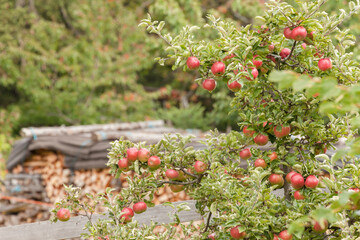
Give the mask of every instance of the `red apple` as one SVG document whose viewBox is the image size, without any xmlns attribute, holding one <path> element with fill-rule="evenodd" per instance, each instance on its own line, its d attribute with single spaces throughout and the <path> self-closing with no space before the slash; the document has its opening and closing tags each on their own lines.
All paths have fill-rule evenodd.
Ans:
<svg viewBox="0 0 360 240">
<path fill-rule="evenodd" d="M 278 187 L 282 187 L 284 184 L 284 180 L 282 175 L 278 174 L 271 174 L 269 177 L 269 181 L 271 185 L 278 185 Z"/>
<path fill-rule="evenodd" d="M 127 159 L 130 161 L 136 161 L 138 157 L 138 149 L 136 148 L 131 148 L 127 149 Z"/>
<path fill-rule="evenodd" d="M 291 179 L 293 175 L 297 173 L 298 172 L 292 171 L 288 173 L 286 177 L 286 181 L 289 183 L 291 183 Z"/>
<path fill-rule="evenodd" d="M 317 177 L 313 175 L 310 175 L 306 178 L 305 185 L 308 189 L 309 188 L 313 189 L 317 187 L 319 183 L 319 181 Z"/>
<path fill-rule="evenodd" d="M 225 67 L 226 67 L 224 63 L 222 62 L 216 62 L 212 65 L 211 69 L 212 73 L 216 76 L 220 76 L 224 74 L 225 72 Z"/>
<path fill-rule="evenodd" d="M 276 235 L 275 234 L 273 240 L 279 240 L 278 236 Z"/>
<path fill-rule="evenodd" d="M 214 90 L 216 88 L 216 84 L 217 85 L 215 80 L 210 78 L 209 79 L 205 79 L 202 84 L 202 87 L 206 90 L 210 91 L 210 92 Z"/>
<path fill-rule="evenodd" d="M 306 49 L 307 45 L 306 43 L 302 43 L 301 45 L 304 50 Z"/>
<path fill-rule="evenodd" d="M 302 175 L 298 173 L 294 174 L 291 178 L 291 185 L 292 185 L 294 189 L 298 190 L 302 188 L 304 185 L 304 179 Z"/>
<path fill-rule="evenodd" d="M 118 166 L 121 170 L 126 171 L 128 171 L 130 164 L 127 158 L 123 158 L 118 161 Z"/>
<path fill-rule="evenodd" d="M 279 55 L 280 55 L 282 59 L 284 59 L 290 55 L 291 50 L 289 48 L 285 48 L 283 49 L 282 49 Z"/>
<path fill-rule="evenodd" d="M 173 169 L 170 169 L 166 170 L 165 174 L 167 178 L 172 179 L 170 180 L 177 179 L 179 176 L 179 172 Z"/>
<path fill-rule="evenodd" d="M 145 202 L 138 202 L 134 204 L 133 207 L 133 211 L 138 214 L 145 212 L 147 210 L 147 206 Z"/>
<path fill-rule="evenodd" d="M 133 215 L 134 217 L 134 211 L 130 208 L 125 208 L 120 212 L 123 213 L 120 218 L 122 221 L 127 222 L 131 222 L 132 220 Z"/>
<path fill-rule="evenodd" d="M 260 158 L 258 159 L 256 159 L 254 163 L 254 166 L 257 167 L 261 167 L 265 169 L 267 166 L 267 164 L 265 160 Z"/>
<path fill-rule="evenodd" d="M 245 126 L 243 129 L 243 131 L 244 135 L 248 137 L 252 137 L 254 135 L 255 131 L 253 130 L 247 130 L 248 126 Z"/>
<path fill-rule="evenodd" d="M 138 160 L 142 162 L 147 162 L 150 157 L 150 153 L 148 149 L 142 148 L 138 151 Z"/>
<path fill-rule="evenodd" d="M 215 240 L 216 238 L 215 237 L 215 233 L 212 233 L 208 235 L 208 238 L 211 240 Z"/>
<path fill-rule="evenodd" d="M 290 39 L 292 39 L 292 30 L 288 27 L 284 29 L 283 33 L 285 37 L 285 38 Z"/>
<path fill-rule="evenodd" d="M 191 69 L 196 69 L 200 66 L 200 62 L 198 58 L 193 56 L 192 56 L 188 58 L 186 63 L 187 63 L 188 68 Z"/>
<path fill-rule="evenodd" d="M 358 188 L 350 188 L 349 191 L 356 192 L 360 192 L 360 189 Z"/>
<path fill-rule="evenodd" d="M 315 222 L 313 226 L 313 231 L 317 233 L 325 233 L 328 228 L 328 224 L 327 220 L 324 220 L 323 225 L 323 227 L 321 227 L 320 223 L 316 221 Z"/>
<path fill-rule="evenodd" d="M 267 156 L 271 159 L 269 160 L 272 161 L 278 158 L 277 153 L 275 152 L 273 152 L 269 155 Z"/>
<path fill-rule="evenodd" d="M 279 233 L 279 238 L 283 240 L 292 240 L 292 235 L 288 233 L 288 232 L 287 230 L 283 230 L 283 231 Z"/>
<path fill-rule="evenodd" d="M 207 168 L 207 164 L 201 161 L 196 161 L 194 164 L 194 168 L 197 173 L 201 174 L 205 172 Z"/>
<path fill-rule="evenodd" d="M 330 59 L 328 58 L 322 58 L 324 59 L 320 59 L 318 62 L 318 66 L 321 71 L 325 71 L 332 68 L 332 63 Z"/>
<path fill-rule="evenodd" d="M 272 43 L 270 46 L 269 44 L 269 50 L 270 52 L 274 51 L 275 47 Z"/>
<path fill-rule="evenodd" d="M 253 64 L 254 64 L 256 68 L 260 68 L 262 66 L 263 62 L 260 60 L 256 60 L 256 57 L 258 57 L 258 55 L 255 55 L 253 59 Z"/>
<path fill-rule="evenodd" d="M 183 185 L 170 185 L 170 187 L 171 191 L 176 193 L 184 190 L 185 186 Z"/>
<path fill-rule="evenodd" d="M 148 165 L 150 169 L 155 170 L 159 168 L 160 167 L 161 161 L 159 157 L 155 156 L 151 156 L 148 160 Z"/>
<path fill-rule="evenodd" d="M 254 79 L 256 79 L 258 77 L 259 73 L 257 69 L 255 68 L 250 68 L 252 69 L 251 74 L 252 74 Z"/>
<path fill-rule="evenodd" d="M 298 190 L 294 192 L 294 198 L 297 200 L 304 200 L 305 198 L 305 196 L 301 194 L 302 193 Z"/>
<path fill-rule="evenodd" d="M 252 155 L 250 149 L 246 148 L 248 149 L 242 149 L 244 150 L 240 151 L 239 155 L 241 158 L 242 159 L 246 160 L 250 158 Z"/>
<path fill-rule="evenodd" d="M 275 126 L 273 132 L 274 130 L 274 134 L 277 138 L 281 138 L 286 136 L 290 134 L 291 129 L 290 126 L 286 126 L 280 125 L 282 126 Z M 278 131 L 279 130 L 281 131 Z"/>
<path fill-rule="evenodd" d="M 268 136 L 262 134 L 258 134 L 254 139 L 254 141 L 257 145 L 262 146 L 266 145 L 267 144 L 269 140 Z"/>
<path fill-rule="evenodd" d="M 227 85 L 230 90 L 234 92 L 239 92 L 237 91 L 241 90 L 242 86 L 240 83 L 235 80 L 236 81 L 231 82 L 233 83 L 228 83 L 231 81 L 228 81 Z"/>
<path fill-rule="evenodd" d="M 66 208 L 62 208 L 58 210 L 57 213 L 57 217 L 60 221 L 65 222 L 69 220 L 70 218 L 70 211 Z"/>
<path fill-rule="evenodd" d="M 291 38 L 297 41 L 302 41 L 306 38 L 307 34 L 307 30 L 304 27 L 300 26 L 298 27 L 297 27 L 293 29 L 291 34 Z"/>
<path fill-rule="evenodd" d="M 241 239 L 245 238 L 246 234 L 246 232 L 239 232 L 239 231 L 238 227 L 240 226 L 237 226 L 230 229 L 230 234 L 232 238 L 237 239 Z"/>
</svg>

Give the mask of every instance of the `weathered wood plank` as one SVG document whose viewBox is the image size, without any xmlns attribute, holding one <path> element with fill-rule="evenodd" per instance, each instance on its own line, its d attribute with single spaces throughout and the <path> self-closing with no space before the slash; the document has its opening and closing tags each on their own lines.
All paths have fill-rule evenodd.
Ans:
<svg viewBox="0 0 360 240">
<path fill-rule="evenodd" d="M 87 221 L 86 217 L 81 216 L 72 218 L 67 222 L 62 222 L 52 223 L 48 221 L 44 221 L 35 223 L 25 224 L 8 227 L 4 227 L 0 228 L 0 233 L 1 239 L 22 240 L 55 240 L 79 237 L 84 231 L 83 229 Z M 173 221 L 170 216 L 174 211 L 170 206 L 157 205 L 156 207 L 150 208 L 144 213 L 135 216 L 134 219 L 138 221 L 141 224 L 150 224 L 151 221 L 161 223 L 169 223 Z M 191 209 L 190 211 L 184 211 L 179 213 L 179 215 L 181 222 L 188 222 L 194 220 L 200 220 L 204 218 L 196 212 L 195 203 L 194 199 L 188 201 L 184 201 L 173 203 L 176 205 L 186 202 Z M 98 214 L 93 216 L 94 222 L 100 218 L 104 218 L 106 217 Z"/>
<path fill-rule="evenodd" d="M 153 121 L 134 122 L 124 123 L 102 124 L 90 125 L 68 126 L 50 127 L 28 128 L 23 128 L 20 132 L 22 136 L 50 136 L 71 135 L 80 134 L 93 132 L 98 131 L 107 131 L 126 130 L 139 129 L 144 128 L 163 127 L 166 123 L 162 120 L 155 120 Z"/>
</svg>

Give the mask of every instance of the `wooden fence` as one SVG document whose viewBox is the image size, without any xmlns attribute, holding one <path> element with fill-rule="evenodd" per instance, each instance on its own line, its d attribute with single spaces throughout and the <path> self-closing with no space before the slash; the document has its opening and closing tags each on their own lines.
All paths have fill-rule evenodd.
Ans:
<svg viewBox="0 0 360 240">
<path fill-rule="evenodd" d="M 68 222 L 64 222 L 51 223 L 50 221 L 45 221 L 0 228 L 0 239 L 17 240 L 56 240 L 80 237 L 80 234 L 84 232 L 84 226 L 88 220 L 85 216 L 72 217 Z M 171 216 L 175 211 L 171 206 L 158 205 L 149 209 L 145 212 L 141 214 L 135 214 L 134 219 L 138 221 L 140 225 L 144 224 L 149 225 L 151 221 L 159 223 L 169 223 L 174 221 Z M 174 203 L 175 206 L 185 202 L 190 207 L 190 211 L 183 211 L 178 214 L 181 222 L 189 222 L 193 220 L 202 220 L 203 216 L 196 212 L 195 204 L 195 200 L 190 200 L 186 201 L 182 201 Z M 105 216 L 96 214 L 91 218 L 95 221 L 100 218 L 105 218 Z"/>
</svg>

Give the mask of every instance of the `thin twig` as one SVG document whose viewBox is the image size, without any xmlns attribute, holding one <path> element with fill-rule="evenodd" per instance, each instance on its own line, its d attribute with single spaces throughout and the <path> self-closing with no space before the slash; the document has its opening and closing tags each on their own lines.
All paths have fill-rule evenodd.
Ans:
<svg viewBox="0 0 360 240">
<path fill-rule="evenodd" d="M 308 16 L 305 17 L 305 19 L 308 19 L 312 16 L 318 11 L 319 11 L 320 7 L 328 0 L 323 0 L 321 4 L 319 5 L 317 9 Z"/>
<path fill-rule="evenodd" d="M 188 185 L 192 184 L 197 183 L 199 182 L 198 178 L 197 180 L 194 180 L 189 182 L 185 182 L 171 181 L 162 181 L 157 183 L 158 187 L 159 187 L 165 184 L 181 185 Z"/>
<path fill-rule="evenodd" d="M 212 216 L 212 212 L 209 212 L 209 213 L 206 224 L 205 228 L 202 233 L 204 233 L 208 230 L 210 222 L 211 216 Z"/>
</svg>

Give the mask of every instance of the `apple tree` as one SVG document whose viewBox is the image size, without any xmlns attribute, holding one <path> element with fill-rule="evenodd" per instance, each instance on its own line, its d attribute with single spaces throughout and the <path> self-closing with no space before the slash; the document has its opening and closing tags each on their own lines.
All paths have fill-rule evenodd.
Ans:
<svg viewBox="0 0 360 240">
<path fill-rule="evenodd" d="M 134 212 L 141 212 L 152 206 L 153 195 L 158 188 L 168 184 L 174 192 L 184 191 L 195 200 L 197 209 L 205 218 L 199 230 L 192 225 L 182 225 L 182 239 L 358 239 L 360 235 L 359 213 L 360 205 L 360 160 L 355 156 L 360 153 L 356 126 L 359 127 L 360 89 L 358 83 L 360 71 L 349 50 L 355 43 L 355 37 L 338 27 L 360 9 L 360 1 L 349 2 L 349 11 L 341 10 L 338 15 L 330 15 L 319 10 L 327 0 L 299 1 L 297 10 L 287 3 L 274 0 L 266 2 L 267 9 L 263 16 L 257 18 L 261 26 L 249 25 L 240 28 L 231 22 L 209 15 L 207 24 L 203 26 L 187 26 L 176 36 L 161 33 L 165 22 L 153 21 L 150 16 L 140 23 L 150 33 L 155 34 L 167 43 L 166 54 L 155 59 L 162 65 L 171 58 L 174 62 L 173 69 L 180 68 L 186 71 L 197 71 L 201 77 L 194 80 L 206 90 L 213 92 L 226 87 L 236 93 L 231 104 L 233 112 L 238 113 L 240 131 L 233 131 L 227 134 L 212 131 L 203 142 L 205 149 L 196 149 L 188 146 L 192 138 L 178 135 L 167 135 L 158 143 L 150 146 L 121 139 L 114 142 L 108 155 L 110 171 L 116 177 L 131 171 L 135 172 L 134 177 L 128 177 L 129 187 L 116 194 L 111 188 L 96 196 L 88 195 L 92 202 L 82 203 L 76 199 L 80 189 L 68 187 L 68 196 L 56 205 L 54 214 L 61 208 L 67 208 L 76 213 L 85 213 L 89 218 L 86 236 L 113 239 L 176 239 L 181 237 L 174 227 L 181 222 L 175 217 L 174 223 L 165 225 L 164 232 L 154 232 L 155 224 L 143 226 L 132 220 Z M 95 222 L 90 220 L 96 205 L 106 206 L 108 219 Z M 324 153 L 334 149 L 335 143 L 346 138 L 350 148 L 336 152 L 331 158 Z M 211 40 L 195 39 L 195 31 L 215 31 L 218 38 Z M 183 205 L 177 211 L 186 209 Z"/>
</svg>

